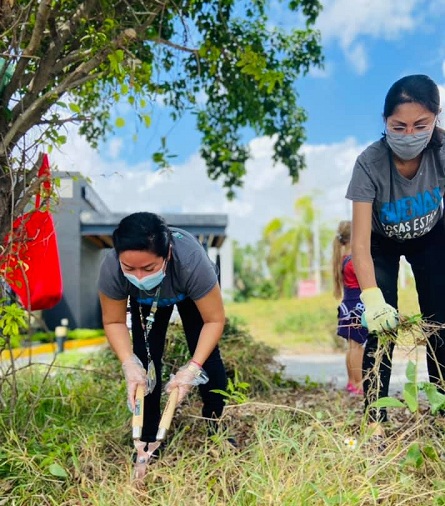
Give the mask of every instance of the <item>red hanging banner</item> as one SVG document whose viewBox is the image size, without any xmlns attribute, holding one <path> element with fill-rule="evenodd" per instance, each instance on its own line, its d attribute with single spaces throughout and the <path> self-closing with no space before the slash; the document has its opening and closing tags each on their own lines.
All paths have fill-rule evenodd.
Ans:
<svg viewBox="0 0 445 506">
<path fill-rule="evenodd" d="M 49 309 L 53 307 L 61 300 L 63 291 L 61 268 L 55 228 L 52 215 L 49 210 L 49 196 L 51 188 L 49 163 L 48 156 L 44 154 L 38 177 L 44 179 L 42 186 L 44 203 L 41 209 L 41 197 L 40 193 L 36 196 L 35 209 L 14 220 L 12 235 L 6 238 L 7 252 L 6 258 L 0 259 L 0 274 L 7 282 L 18 296 L 24 307 L 30 311 Z"/>
</svg>

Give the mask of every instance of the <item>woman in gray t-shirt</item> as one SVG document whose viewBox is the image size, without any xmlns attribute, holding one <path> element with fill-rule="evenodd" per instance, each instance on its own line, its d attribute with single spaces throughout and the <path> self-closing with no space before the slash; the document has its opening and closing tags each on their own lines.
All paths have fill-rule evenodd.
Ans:
<svg viewBox="0 0 445 506">
<path fill-rule="evenodd" d="M 105 333 L 112 348 L 121 362 L 126 378 L 129 403 L 134 410 L 137 385 L 143 386 L 147 394 L 144 406 L 144 418 L 141 440 L 147 443 L 155 441 L 160 418 L 161 376 L 161 366 L 167 328 L 175 304 L 182 321 L 191 358 L 168 383 L 166 389 L 170 391 L 177 386 L 179 390 L 179 403 L 185 397 L 193 385 L 198 385 L 203 402 L 202 415 L 207 419 L 217 419 L 222 415 L 224 398 L 213 390 L 225 391 L 227 384 L 226 373 L 219 351 L 218 345 L 225 323 L 225 314 L 215 266 L 211 261 L 203 247 L 194 236 L 181 229 L 169 228 L 163 218 L 153 213 L 139 212 L 125 217 L 113 233 L 114 249 L 109 251 L 101 266 L 98 286 Z M 132 340 L 126 324 L 126 314 L 128 298 L 131 306 Z M 215 423 L 209 423 L 212 430 L 216 429 Z"/>
<path fill-rule="evenodd" d="M 420 308 L 425 319 L 445 324 L 445 305 L 443 301 L 445 290 L 445 236 L 443 214 L 443 199 L 445 184 L 445 159 L 444 132 L 437 127 L 437 118 L 440 111 L 440 97 L 437 85 L 426 75 L 409 75 L 395 82 L 388 91 L 384 106 L 385 134 L 381 140 L 370 145 L 357 159 L 346 195 L 353 203 L 352 257 L 362 293 L 361 298 L 365 307 L 364 319 L 370 331 L 363 360 L 365 409 L 379 397 L 387 397 L 391 371 L 391 362 L 394 343 L 385 348 L 382 360 L 376 373 L 375 362 L 379 331 L 395 329 L 399 323 L 397 287 L 400 256 L 404 256 L 411 265 L 415 279 Z M 444 392 L 445 366 L 445 332 L 441 331 L 439 335 L 430 336 L 427 348 L 427 361 L 430 381 L 438 385 L 439 391 Z M 384 432 L 380 423 L 387 420 L 386 409 L 370 409 L 368 415 L 375 434 L 383 436 Z"/>
</svg>

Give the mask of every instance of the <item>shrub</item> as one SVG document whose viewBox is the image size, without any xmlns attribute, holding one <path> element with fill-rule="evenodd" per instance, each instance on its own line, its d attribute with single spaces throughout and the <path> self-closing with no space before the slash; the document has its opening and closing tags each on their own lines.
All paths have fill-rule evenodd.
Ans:
<svg viewBox="0 0 445 506">
<path fill-rule="evenodd" d="M 67 340 L 77 340 L 90 339 L 98 337 L 101 337 L 105 335 L 103 329 L 96 329 L 80 328 L 78 329 L 68 330 L 67 336 Z M 55 341 L 55 331 L 49 331 L 48 332 L 42 331 L 38 331 L 33 333 L 31 338 L 32 342 L 51 343 Z"/>
<path fill-rule="evenodd" d="M 256 395 L 272 391 L 274 385 L 283 385 L 286 381 L 283 376 L 284 366 L 273 359 L 277 350 L 261 342 L 256 341 L 237 318 L 227 319 L 219 346 L 226 367 L 228 378 L 234 381 L 236 373 L 237 381 L 249 383 L 250 387 L 250 394 Z M 170 373 L 174 372 L 190 358 L 183 329 L 180 324 L 169 325 L 164 356 L 164 381 L 169 379 Z"/>
</svg>

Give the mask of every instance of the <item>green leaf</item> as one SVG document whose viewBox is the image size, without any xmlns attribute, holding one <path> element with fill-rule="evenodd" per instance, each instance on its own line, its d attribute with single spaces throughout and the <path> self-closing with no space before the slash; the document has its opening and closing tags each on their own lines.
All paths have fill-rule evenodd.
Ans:
<svg viewBox="0 0 445 506">
<path fill-rule="evenodd" d="M 439 461 L 439 457 L 437 452 L 435 448 L 433 446 L 429 445 L 423 448 L 423 455 L 429 459 L 433 461 Z"/>
<path fill-rule="evenodd" d="M 402 408 L 406 407 L 404 403 L 397 399 L 392 397 L 383 397 L 370 404 L 370 407 L 383 408 L 389 407 L 398 408 Z"/>
<path fill-rule="evenodd" d="M 407 365 L 406 370 L 406 376 L 409 382 L 416 383 L 417 377 L 417 364 L 410 360 Z"/>
<path fill-rule="evenodd" d="M 149 128 L 151 125 L 151 117 L 148 115 L 144 114 L 143 116 L 142 114 L 142 119 L 145 126 L 145 127 Z"/>
<path fill-rule="evenodd" d="M 152 158 L 155 163 L 160 164 L 164 162 L 165 162 L 164 154 L 160 152 L 155 152 L 154 154 L 153 152 Z"/>
<path fill-rule="evenodd" d="M 49 470 L 52 475 L 58 477 L 63 478 L 67 478 L 68 476 L 68 474 L 63 467 L 56 463 L 54 463 L 49 466 Z"/>
<path fill-rule="evenodd" d="M 81 109 L 79 105 L 75 103 L 71 102 L 70 104 L 69 102 L 69 109 L 73 112 L 77 114 L 81 113 Z"/>
<path fill-rule="evenodd" d="M 413 413 L 418 410 L 418 389 L 416 383 L 406 383 L 404 386 L 403 397 L 409 410 Z"/>
<path fill-rule="evenodd" d="M 429 383 L 424 383 L 423 389 L 426 395 L 431 407 L 432 415 L 436 414 L 438 410 L 445 408 L 445 395 L 439 392 L 438 391 L 436 385 Z"/>
<path fill-rule="evenodd" d="M 115 122 L 115 126 L 118 128 L 121 128 L 125 126 L 125 119 L 121 117 L 118 117 Z"/>
<path fill-rule="evenodd" d="M 407 454 L 405 458 L 402 462 L 402 465 L 414 467 L 418 469 L 424 463 L 424 459 L 421 451 L 419 443 L 414 443 L 408 448 Z"/>
</svg>

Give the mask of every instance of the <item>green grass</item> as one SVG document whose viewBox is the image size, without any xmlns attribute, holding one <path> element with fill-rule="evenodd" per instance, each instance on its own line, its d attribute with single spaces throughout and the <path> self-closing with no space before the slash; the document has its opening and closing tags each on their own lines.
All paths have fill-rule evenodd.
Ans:
<svg viewBox="0 0 445 506">
<path fill-rule="evenodd" d="M 440 428 L 435 429 L 427 415 L 413 416 L 406 425 L 394 433 L 387 451 L 383 454 L 377 452 L 359 426 L 360 408 L 357 401 L 339 392 L 290 386 L 275 391 L 274 402 L 257 400 L 226 408 L 224 420 L 241 445 L 236 453 L 220 439 L 211 440 L 205 437 L 205 428 L 197 404 L 187 404 L 177 411 L 168 439 L 168 445 L 161 460 L 153 462 L 144 483 L 136 487 L 131 478 L 131 416 L 125 405 L 125 387 L 117 374 L 118 365 L 96 355 L 90 362 L 90 370 L 71 372 L 54 369 L 46 381 L 42 381 L 42 373 L 30 368 L 20 374 L 17 404 L 13 412 L 3 410 L 0 417 L 0 497 L 13 506 L 139 506 L 146 503 L 155 506 L 265 506 L 325 505 L 350 506 L 386 505 L 441 506 L 445 500 L 444 435 Z M 358 440 L 354 449 L 344 442 L 352 437 Z M 8 417 L 15 422 L 8 427 Z"/>
<path fill-rule="evenodd" d="M 83 354 L 68 352 L 57 357 L 55 364 L 25 367 L 7 378 L 0 378 L 2 408 L 0 414 L 0 503 L 15 506 L 136 506 L 148 504 L 155 506 L 364 506 L 384 504 L 390 506 L 445 506 L 445 437 L 442 419 L 432 416 L 425 405 L 420 404 L 415 412 L 391 409 L 392 422 L 387 426 L 387 450 L 379 452 L 362 425 L 362 401 L 329 387 L 285 381 L 274 365 L 272 349 L 251 336 L 247 330 L 232 323 L 226 326 L 221 348 L 236 393 L 238 380 L 249 383 L 246 403 L 228 405 L 222 417 L 228 432 L 239 444 L 238 452 L 226 444 L 224 437 L 208 439 L 200 412 L 201 404 L 195 391 L 176 412 L 162 458 L 152 462 L 145 480 L 137 486 L 131 479 L 132 465 L 131 415 L 126 406 L 126 391 L 120 364 L 110 351 Z M 287 318 L 289 339 L 312 338 L 316 344 L 321 328 L 332 323 L 326 309 L 331 302 L 326 295 L 309 300 L 273 301 L 269 319 L 264 315 L 249 322 L 249 326 L 263 332 L 270 344 L 276 344 Z M 184 362 L 184 338 L 180 326 L 171 326 L 166 349 L 166 376 Z M 266 307 L 263 300 L 241 305 L 244 317 Z M 356 439 L 355 447 L 344 442 Z"/>
<path fill-rule="evenodd" d="M 255 300 L 239 303 L 226 303 L 226 314 L 230 317 L 236 317 L 246 324 L 249 331 L 256 340 L 261 341 L 283 352 L 298 353 L 315 350 L 322 351 L 329 351 L 337 349 L 343 344 L 343 339 L 336 337 L 337 315 L 337 307 L 339 303 L 329 292 L 318 296 L 304 299 Z M 416 293 L 412 287 L 399 291 L 399 306 L 401 314 L 411 315 L 419 312 Z"/>
<path fill-rule="evenodd" d="M 68 330 L 66 338 L 69 340 L 82 340 L 95 338 L 100 337 L 104 337 L 104 333 L 103 329 L 78 328 L 77 329 Z M 55 331 L 46 332 L 42 331 L 38 331 L 31 334 L 31 341 L 46 343 L 51 342 L 55 342 Z"/>
</svg>

